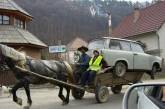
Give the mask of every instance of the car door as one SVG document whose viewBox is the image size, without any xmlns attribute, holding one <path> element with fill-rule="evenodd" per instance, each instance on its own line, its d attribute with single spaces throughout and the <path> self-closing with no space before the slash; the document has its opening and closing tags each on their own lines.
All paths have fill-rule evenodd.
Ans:
<svg viewBox="0 0 165 109">
<path fill-rule="evenodd" d="M 104 57 L 107 61 L 110 66 L 115 66 L 116 62 L 122 60 L 126 61 L 128 65 L 128 69 L 133 69 L 133 53 L 131 51 L 130 44 L 129 42 L 116 39 L 111 39 L 109 45 L 109 49 L 104 49 L 106 50 L 102 52 L 106 52 L 104 53 Z"/>
<path fill-rule="evenodd" d="M 139 96 L 137 103 L 138 101 L 137 105 L 138 103 L 137 108 L 138 109 L 160 109 L 157 105 L 152 102 L 144 93 L 139 91 L 138 94 L 138 98 Z"/>
<path fill-rule="evenodd" d="M 133 65 L 135 70 L 149 70 L 150 69 L 149 56 L 148 54 L 144 53 L 144 51 L 142 47 L 141 48 L 140 44 L 132 42 L 131 43 L 131 47 L 133 54 L 133 58 L 134 62 L 133 60 L 134 64 Z"/>
</svg>

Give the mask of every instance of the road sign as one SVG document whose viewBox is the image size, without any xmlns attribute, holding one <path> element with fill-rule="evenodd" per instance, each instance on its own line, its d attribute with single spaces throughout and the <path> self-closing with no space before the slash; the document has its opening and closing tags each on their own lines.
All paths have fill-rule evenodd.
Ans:
<svg viewBox="0 0 165 109">
<path fill-rule="evenodd" d="M 66 52 L 66 46 L 65 45 L 61 45 L 59 46 L 49 46 L 49 53 L 62 53 Z"/>
</svg>

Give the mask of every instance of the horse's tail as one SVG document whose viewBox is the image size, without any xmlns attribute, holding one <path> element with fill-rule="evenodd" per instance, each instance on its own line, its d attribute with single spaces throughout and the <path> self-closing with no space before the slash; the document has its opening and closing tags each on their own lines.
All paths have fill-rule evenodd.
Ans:
<svg viewBox="0 0 165 109">
<path fill-rule="evenodd" d="M 69 63 L 67 61 L 63 61 L 64 65 L 65 64 L 68 75 L 69 81 L 70 82 L 74 83 L 74 79 L 73 70 Z"/>
</svg>

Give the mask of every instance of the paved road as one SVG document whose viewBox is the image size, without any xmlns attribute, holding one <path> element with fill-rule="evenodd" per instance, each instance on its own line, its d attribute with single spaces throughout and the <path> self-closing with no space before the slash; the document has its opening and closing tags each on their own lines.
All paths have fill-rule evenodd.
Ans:
<svg viewBox="0 0 165 109">
<path fill-rule="evenodd" d="M 58 95 L 58 89 L 52 89 L 48 88 L 50 89 L 32 89 L 32 93 L 33 107 L 32 105 L 31 109 L 104 109 L 122 109 L 122 101 L 124 93 L 124 91 L 120 94 L 119 95 L 115 95 L 111 93 L 110 94 L 110 98 L 108 102 L 106 103 L 100 104 L 96 103 L 95 97 L 94 94 L 88 93 L 86 93 L 84 98 L 81 100 L 74 100 L 71 96 L 70 104 L 66 106 L 62 106 L 61 103 L 61 102 L 57 95 Z M 8 98 L 0 95 L 0 109 L 21 109 L 24 108 L 19 106 L 13 102 L 11 97 Z M 18 92 L 19 97 L 23 98 L 24 100 L 24 104 L 26 104 L 26 97 L 23 89 Z M 161 79 L 153 81 L 158 82 L 165 81 L 165 79 Z M 150 81 L 144 81 L 147 82 L 152 82 Z M 126 88 L 127 87 L 123 88 L 126 89 Z"/>
<path fill-rule="evenodd" d="M 62 106 L 61 103 L 61 102 L 57 96 L 58 90 L 56 89 L 33 89 L 32 91 L 33 107 L 32 105 L 31 109 L 103 109 L 101 108 L 108 109 L 122 109 L 122 99 L 124 94 L 122 93 L 118 95 L 116 95 L 110 94 L 110 98 L 108 102 L 106 103 L 100 104 L 96 103 L 94 96 L 94 94 L 88 93 L 86 93 L 84 99 L 80 100 L 74 100 L 71 96 L 71 99 L 70 104 L 66 106 Z M 0 109 L 21 109 L 24 107 L 21 107 L 12 102 L 12 98 L 10 97 L 8 98 L 0 98 Z M 18 95 L 22 98 L 24 98 L 24 102 L 26 101 L 26 97 L 23 90 L 22 90 L 18 92 Z"/>
</svg>

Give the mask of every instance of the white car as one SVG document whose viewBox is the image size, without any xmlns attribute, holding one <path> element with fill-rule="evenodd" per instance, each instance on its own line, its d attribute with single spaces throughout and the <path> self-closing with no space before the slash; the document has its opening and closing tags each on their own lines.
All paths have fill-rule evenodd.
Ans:
<svg viewBox="0 0 165 109">
<path fill-rule="evenodd" d="M 153 56 L 145 53 L 141 43 L 135 41 L 123 39 L 108 37 L 105 38 L 97 39 L 90 42 L 88 46 L 90 56 L 92 52 L 90 52 L 91 51 L 95 49 L 99 50 L 102 54 L 107 62 L 109 66 L 113 67 L 115 71 L 118 76 L 122 76 L 128 71 L 133 71 L 133 72 L 137 71 L 146 72 L 151 75 L 152 75 L 158 71 L 161 71 L 163 62 L 163 59 L 157 56 Z"/>
<path fill-rule="evenodd" d="M 123 103 L 123 109 L 165 109 L 165 101 L 164 103 L 163 99 L 165 96 L 164 91 L 165 83 L 163 82 L 154 82 L 152 83 L 141 83 L 130 86 L 127 90 L 124 96 Z"/>
</svg>

